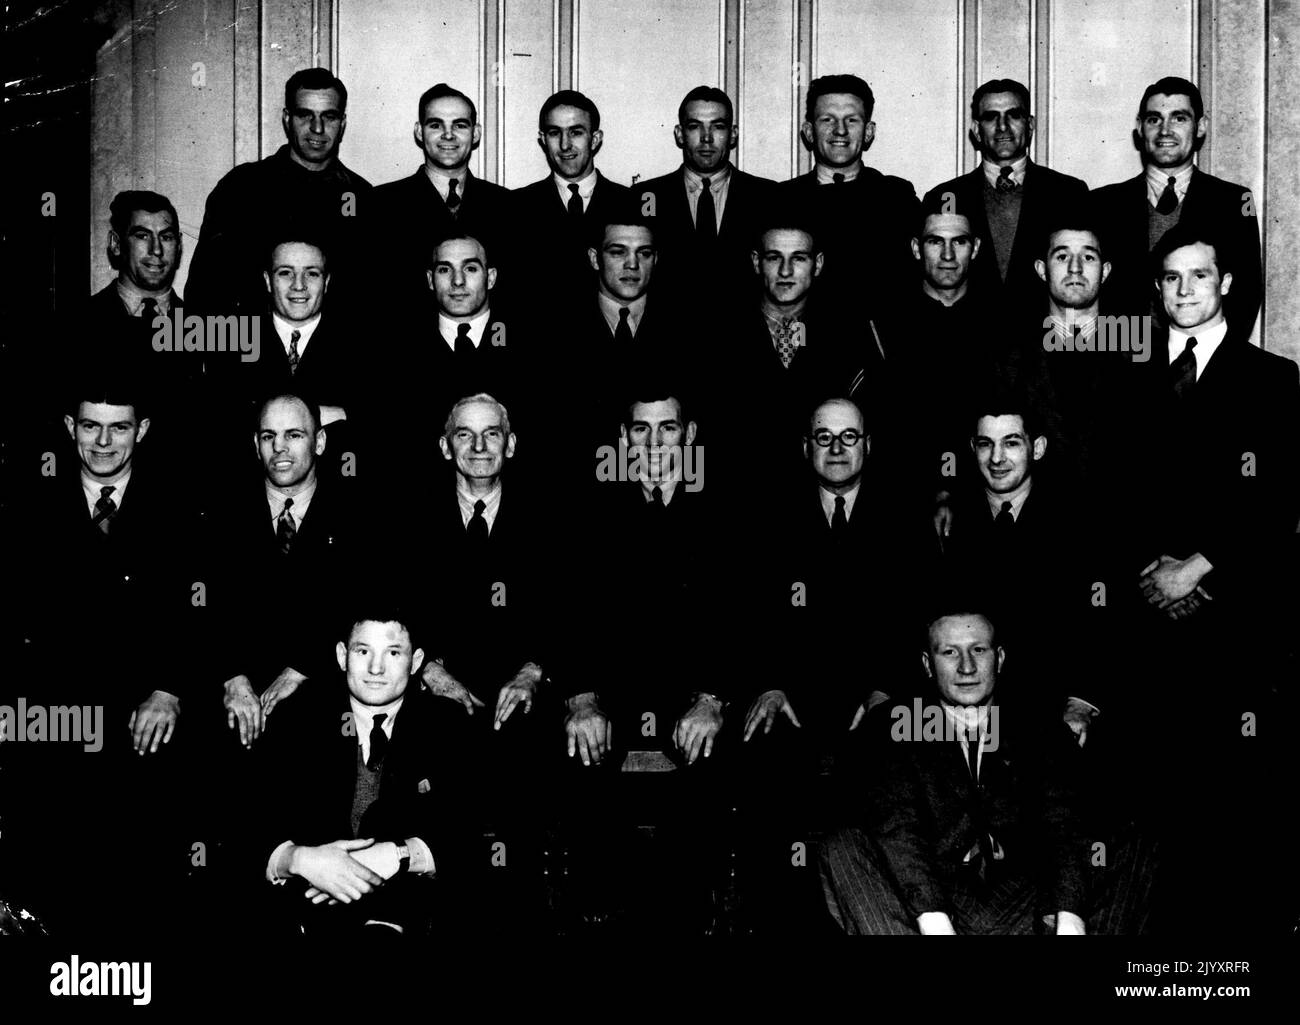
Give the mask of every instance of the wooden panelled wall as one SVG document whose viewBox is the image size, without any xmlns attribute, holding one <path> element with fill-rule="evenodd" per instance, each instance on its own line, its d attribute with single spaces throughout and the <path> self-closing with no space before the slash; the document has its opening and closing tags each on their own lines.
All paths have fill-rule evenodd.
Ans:
<svg viewBox="0 0 1300 1025">
<path fill-rule="evenodd" d="M 975 86 L 991 77 L 1013 77 L 1030 85 L 1038 124 L 1034 158 L 1097 185 L 1130 177 L 1141 167 L 1129 135 L 1142 87 L 1164 74 L 1189 76 L 1201 86 L 1211 115 L 1211 135 L 1199 158 L 1204 170 L 1253 186 L 1261 212 L 1268 290 L 1262 343 L 1300 361 L 1300 297 L 1284 254 L 1300 232 L 1300 0 L 359 0 L 116 0 L 117 32 L 100 53 L 92 123 L 91 238 L 94 286 L 110 277 L 105 254 L 108 202 L 120 188 L 154 188 L 173 198 L 191 252 L 209 189 L 233 164 L 272 153 L 281 143 L 282 83 L 297 68 L 317 64 L 335 69 L 351 93 L 343 160 L 377 184 L 411 172 L 422 158 L 410 137 L 419 93 L 433 82 L 446 80 L 475 98 L 485 130 L 474 172 L 514 188 L 544 175 L 546 168 L 535 140 L 536 110 L 551 91 L 572 86 L 587 92 L 600 106 L 606 142 L 597 162 L 613 179 L 630 182 L 663 173 L 678 163 L 670 132 L 681 95 L 698 83 L 722 86 L 736 100 L 741 137 L 736 162 L 744 169 L 781 180 L 809 168 L 809 156 L 796 137 L 806 85 L 816 75 L 846 70 L 866 77 L 876 94 L 877 139 L 868 162 L 911 179 L 920 191 L 975 164 L 976 155 L 966 139 L 967 103 Z"/>
</svg>

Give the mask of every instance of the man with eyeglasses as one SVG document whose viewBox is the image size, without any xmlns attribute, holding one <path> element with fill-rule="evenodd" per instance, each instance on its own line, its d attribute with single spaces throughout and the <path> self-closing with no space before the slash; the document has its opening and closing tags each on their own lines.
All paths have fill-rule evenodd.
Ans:
<svg viewBox="0 0 1300 1025">
<path fill-rule="evenodd" d="M 982 257 L 973 264 L 972 275 L 975 290 L 991 299 L 1002 295 L 1012 303 L 1039 301 L 1041 294 L 1034 268 L 1048 219 L 1087 203 L 1087 183 L 1031 161 L 1028 153 L 1035 127 L 1028 88 L 1015 80 L 997 79 L 983 83 L 971 97 L 969 137 L 983 159 L 976 170 L 933 187 L 925 197 L 926 204 L 935 203 L 946 212 L 966 216 L 982 245 Z"/>
<path fill-rule="evenodd" d="M 219 181 L 209 196 L 186 286 L 191 312 L 260 315 L 269 303 L 262 278 L 264 257 L 276 240 L 306 231 L 320 239 L 331 256 L 331 303 L 337 308 L 347 305 L 356 287 L 357 262 L 363 250 L 358 225 L 373 186 L 342 163 L 338 153 L 346 127 L 347 87 L 323 67 L 298 70 L 286 83 L 282 125 L 288 141 L 271 157 L 237 166 Z"/>
<path fill-rule="evenodd" d="M 756 931 L 777 930 L 817 908 L 815 885 L 789 863 L 809 785 L 825 765 L 833 765 L 837 787 L 859 772 L 883 724 L 870 711 L 907 688 L 912 675 L 891 644 L 879 644 L 869 660 L 857 642 L 864 630 L 877 637 L 899 637 L 911 599 L 905 567 L 919 548 L 920 531 L 908 528 L 899 503 L 878 489 L 885 483 L 868 471 L 873 442 L 862 408 L 851 399 L 832 398 L 815 406 L 803 438 L 809 472 L 763 526 L 776 550 L 745 584 L 761 652 L 752 675 L 742 732 L 742 778 L 753 783 L 740 797 L 746 833 L 737 873 L 747 924 Z M 832 802 L 838 810 L 841 800 L 836 788 Z"/>
</svg>

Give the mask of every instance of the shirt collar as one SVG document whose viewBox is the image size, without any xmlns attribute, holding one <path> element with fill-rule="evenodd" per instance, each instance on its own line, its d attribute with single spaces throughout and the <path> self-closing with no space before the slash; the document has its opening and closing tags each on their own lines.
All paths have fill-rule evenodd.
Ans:
<svg viewBox="0 0 1300 1025">
<path fill-rule="evenodd" d="M 468 320 L 469 329 L 468 336 L 477 349 L 480 344 L 490 316 L 490 306 L 485 306 L 483 310 Z M 438 316 L 438 329 L 441 336 L 453 350 L 457 336 L 459 325 L 462 321 L 454 320 L 440 312 Z"/>
<path fill-rule="evenodd" d="M 1225 320 L 1213 327 L 1186 332 L 1180 329 L 1171 328 L 1168 343 L 1168 354 L 1170 363 L 1177 359 L 1185 349 L 1188 337 L 1196 337 L 1195 355 L 1198 379 L 1211 358 L 1225 339 L 1229 323 Z"/>
<path fill-rule="evenodd" d="M 156 302 L 161 313 L 166 314 L 170 312 L 174 293 L 169 288 L 165 295 L 159 296 L 148 296 L 127 279 L 119 277 L 116 283 L 118 295 L 130 315 L 135 317 L 140 315 L 141 308 L 145 300 L 151 298 Z"/>
<path fill-rule="evenodd" d="M 349 701 L 353 714 L 358 740 L 368 752 L 369 738 L 372 731 L 375 715 L 386 714 L 387 718 L 382 727 L 386 735 L 391 737 L 397 715 L 403 703 L 405 694 L 382 706 L 373 706 L 364 704 L 349 693 Z"/>
<path fill-rule="evenodd" d="M 1022 508 L 1032 488 L 1032 477 L 1026 477 L 1020 488 L 1011 496 L 995 494 L 985 489 L 985 494 L 991 513 L 995 516 L 999 514 L 1004 502 L 1010 501 L 1013 520 L 1018 520 Z"/>
<path fill-rule="evenodd" d="M 1010 176 L 1015 185 L 1023 185 L 1028 163 L 1028 156 L 1027 154 L 1016 160 L 1010 165 L 1012 172 Z M 981 164 L 987 181 L 992 185 L 996 184 L 1002 173 L 1002 167 L 984 158 Z"/>
<path fill-rule="evenodd" d="M 569 186 L 573 184 L 577 184 L 579 195 L 585 200 L 590 199 L 598 182 L 598 173 L 594 165 L 585 177 L 576 182 L 572 182 L 553 172 L 552 178 L 563 198 L 568 199 L 570 195 Z"/>
<path fill-rule="evenodd" d="M 427 176 L 441 197 L 445 199 L 449 192 L 449 183 L 453 180 L 457 181 L 459 195 L 463 198 L 469 174 L 468 167 L 463 168 L 458 174 L 451 174 L 440 169 L 432 169 L 427 164 L 422 166 Z"/>
<path fill-rule="evenodd" d="M 940 702 L 946 718 L 956 726 L 959 740 L 966 740 L 964 734 L 968 730 L 977 726 L 981 735 L 989 735 L 990 705 L 984 704 L 973 706 L 960 706 L 952 705 L 946 702 Z"/>
<path fill-rule="evenodd" d="M 264 480 L 265 490 L 273 519 L 278 518 L 282 512 L 286 501 L 291 498 L 294 502 L 293 509 L 297 519 L 301 519 L 312 499 L 319 483 L 319 476 L 310 485 L 297 494 L 291 496 L 275 486 L 269 481 Z"/>
<path fill-rule="evenodd" d="M 92 502 L 97 502 L 102 496 L 102 488 L 111 486 L 115 489 L 109 496 L 120 509 L 131 475 L 130 470 L 120 479 L 112 484 L 103 483 L 96 480 L 87 474 L 83 468 L 80 475 L 84 493 Z"/>
<path fill-rule="evenodd" d="M 305 345 L 319 325 L 323 313 L 318 313 L 304 322 L 291 321 L 281 316 L 278 312 L 272 311 L 272 319 L 274 328 L 282 343 L 288 349 L 293 331 L 299 331 L 299 345 L 300 349 Z"/>
<path fill-rule="evenodd" d="M 720 169 L 709 176 L 711 192 L 717 192 L 729 182 L 731 170 L 731 165 L 728 163 Z M 683 164 L 685 185 L 688 192 L 695 192 L 702 191 L 704 176 Z"/>
<path fill-rule="evenodd" d="M 856 163 L 848 167 L 833 169 L 817 164 L 815 169 L 816 179 L 819 184 L 834 184 L 834 174 L 843 174 L 846 183 L 854 181 L 864 171 L 864 166 L 860 158 Z"/>
<path fill-rule="evenodd" d="M 612 332 L 617 329 L 619 318 L 619 312 L 625 305 L 629 312 L 629 323 L 634 335 L 637 330 L 646 308 L 647 296 L 644 295 L 628 304 L 623 304 L 598 291 L 597 295 L 600 308 L 603 315 Z"/>
<path fill-rule="evenodd" d="M 1148 189 L 1148 195 L 1153 205 L 1157 204 L 1171 176 L 1175 179 L 1175 192 L 1180 201 L 1185 198 L 1195 167 L 1191 165 L 1174 175 L 1152 165 L 1148 165 L 1145 172 Z"/>
<path fill-rule="evenodd" d="M 844 497 L 845 501 L 845 517 L 850 519 L 861 487 L 860 479 L 850 490 L 839 496 L 819 484 L 819 496 L 823 511 L 829 520 L 833 517 L 836 497 Z"/>
<path fill-rule="evenodd" d="M 474 506 L 477 501 L 481 500 L 485 503 L 484 516 L 489 522 L 489 526 L 494 518 L 502 496 L 502 483 L 499 477 L 492 490 L 485 496 L 474 496 L 464 489 L 461 480 L 458 474 L 456 488 L 457 500 L 462 514 L 462 518 L 467 520 L 473 516 Z"/>
<path fill-rule="evenodd" d="M 664 506 L 669 505 L 682 478 L 680 466 L 673 473 L 671 477 L 665 480 L 657 481 L 642 480 L 640 483 L 643 500 L 647 503 L 653 503 L 653 489 L 659 486 Z"/>
</svg>

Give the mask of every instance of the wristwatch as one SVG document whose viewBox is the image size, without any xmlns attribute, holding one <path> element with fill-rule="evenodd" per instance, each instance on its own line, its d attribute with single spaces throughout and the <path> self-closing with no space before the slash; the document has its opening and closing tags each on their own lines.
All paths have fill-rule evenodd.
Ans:
<svg viewBox="0 0 1300 1025">
<path fill-rule="evenodd" d="M 398 874 L 404 874 L 410 871 L 410 851 L 404 839 L 400 841 L 393 841 L 397 849 L 399 860 L 399 865 Z"/>
</svg>

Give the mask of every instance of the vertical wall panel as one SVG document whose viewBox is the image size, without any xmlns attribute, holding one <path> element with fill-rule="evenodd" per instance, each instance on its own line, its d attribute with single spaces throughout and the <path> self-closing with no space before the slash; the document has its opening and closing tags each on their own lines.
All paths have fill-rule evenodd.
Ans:
<svg viewBox="0 0 1300 1025">
<path fill-rule="evenodd" d="M 743 0 L 743 60 L 737 121 L 740 129 L 739 163 L 746 171 L 776 180 L 786 180 L 794 175 L 791 159 L 791 140 L 798 118 L 796 93 L 797 73 L 792 60 L 792 42 L 795 29 L 793 0 Z"/>
<path fill-rule="evenodd" d="M 554 64 L 554 0 L 500 0 L 504 5 L 504 109 L 502 127 L 504 159 L 504 185 L 515 189 L 541 177 L 546 173 L 545 163 L 537 146 L 537 116 L 542 104 L 551 93 L 556 71 Z"/>
<path fill-rule="evenodd" d="M 1295 240 L 1300 237 L 1300 198 L 1296 191 L 1297 169 L 1300 165 L 1300 4 L 1294 0 L 1269 0 L 1267 24 L 1268 65 L 1267 97 L 1267 182 L 1265 202 L 1266 216 L 1262 218 L 1268 286 L 1265 301 L 1265 347 L 1300 362 L 1300 294 L 1293 282 Z"/>
<path fill-rule="evenodd" d="M 576 4 L 576 87 L 591 97 L 600 109 L 606 139 L 598 163 L 606 175 L 625 184 L 666 173 L 681 161 L 672 136 L 678 104 L 690 88 L 702 84 L 721 87 L 720 44 L 723 28 L 719 3 L 708 0 L 659 0 L 653 4 L 638 0 L 589 0 Z M 545 171 L 540 151 L 534 163 L 535 170 Z"/>
<path fill-rule="evenodd" d="M 272 155 L 285 141 L 282 120 L 284 84 L 295 71 L 316 65 L 318 39 L 315 29 L 316 0 L 266 0 L 261 5 L 261 156 Z"/>
<path fill-rule="evenodd" d="M 1139 5 L 1127 0 L 1072 0 L 1051 5 L 1050 96 L 1046 98 L 1048 105 L 1049 163 L 1058 170 L 1080 177 L 1093 187 L 1133 177 L 1142 167 L 1132 139 L 1136 108 L 1146 85 L 1167 74 L 1196 79 L 1193 63 L 1194 0 L 1179 0 Z M 1042 112 L 1044 96 L 1034 101 Z"/>
<path fill-rule="evenodd" d="M 866 159 L 881 171 L 910 179 L 920 192 L 959 172 L 953 136 L 954 117 L 961 80 L 957 0 L 922 5 L 903 0 L 881 0 L 868 6 L 854 0 L 823 0 L 817 6 L 814 74 L 855 73 L 868 80 L 875 96 L 876 141 Z"/>
<path fill-rule="evenodd" d="M 482 9 L 479 0 L 445 0 L 436 4 L 415 4 L 402 0 L 340 0 L 338 14 L 339 75 L 349 90 L 348 126 L 342 153 L 344 161 L 376 185 L 409 175 L 423 162 L 422 152 L 413 140 L 412 130 L 417 118 L 416 104 L 423 90 L 443 80 L 466 94 L 482 109 Z M 470 163 L 474 174 L 483 175 L 482 146 Z"/>
<path fill-rule="evenodd" d="M 1035 110 L 1045 105 L 1044 98 L 1034 94 L 1031 53 L 1034 45 L 1032 22 L 1034 11 L 1030 0 L 966 0 L 974 15 L 974 67 L 968 67 L 963 90 L 959 102 L 965 116 L 960 130 L 965 138 L 969 121 L 969 101 L 975 90 L 983 82 L 999 78 L 1009 78 L 1026 85 L 1031 91 L 1031 105 Z M 964 139 L 962 171 L 973 169 L 978 163 L 979 153 Z"/>
</svg>

